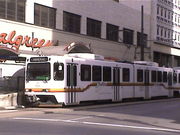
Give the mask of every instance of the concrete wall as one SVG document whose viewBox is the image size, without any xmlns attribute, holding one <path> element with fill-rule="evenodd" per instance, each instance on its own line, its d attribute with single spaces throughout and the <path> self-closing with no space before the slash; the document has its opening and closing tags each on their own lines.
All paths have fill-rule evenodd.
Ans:
<svg viewBox="0 0 180 135">
<path fill-rule="evenodd" d="M 14 93 L 10 94 L 0 94 L 0 107 L 4 107 L 2 108 L 6 107 L 15 106 L 13 107 L 17 106 L 17 93 Z"/>
</svg>

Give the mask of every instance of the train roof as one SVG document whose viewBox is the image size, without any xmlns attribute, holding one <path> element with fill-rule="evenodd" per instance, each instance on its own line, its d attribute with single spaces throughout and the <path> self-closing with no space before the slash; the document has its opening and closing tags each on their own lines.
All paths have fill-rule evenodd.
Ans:
<svg viewBox="0 0 180 135">
<path fill-rule="evenodd" d="M 149 66 L 153 66 L 158 67 L 159 66 L 158 63 L 154 62 L 146 61 L 134 61 L 133 64 L 144 65 Z"/>
<path fill-rule="evenodd" d="M 71 53 L 69 54 L 65 54 L 64 56 L 78 58 L 88 59 L 97 60 L 104 60 L 104 57 L 101 55 L 94 54 L 88 53 Z"/>
<path fill-rule="evenodd" d="M 180 70 L 180 67 L 173 67 L 174 70 Z"/>
<path fill-rule="evenodd" d="M 72 58 L 76 58 L 88 60 L 92 60 L 106 62 L 120 63 L 127 64 L 136 65 L 151 66 L 156 67 L 160 66 L 157 64 L 159 63 L 147 61 L 132 61 L 134 62 L 128 61 L 113 61 L 105 59 L 104 56 L 96 54 L 88 53 L 68 53 L 70 54 L 66 54 L 62 56 L 51 55 L 49 56 L 40 56 L 43 57 L 63 57 Z M 180 67 L 177 68 L 180 69 Z M 36 57 L 37 59 L 37 56 Z"/>
</svg>

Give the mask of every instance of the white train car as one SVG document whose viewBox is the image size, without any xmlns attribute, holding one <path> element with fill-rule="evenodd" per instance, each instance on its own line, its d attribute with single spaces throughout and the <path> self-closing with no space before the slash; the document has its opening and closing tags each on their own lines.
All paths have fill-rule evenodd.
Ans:
<svg viewBox="0 0 180 135">
<path fill-rule="evenodd" d="M 170 68 L 158 67 L 157 64 L 146 62 L 136 62 L 132 63 L 116 62 L 108 61 L 104 60 L 102 56 L 97 55 L 93 54 L 69 54 L 64 56 L 52 56 L 32 57 L 27 59 L 26 66 L 26 71 L 25 94 L 29 102 L 33 103 L 37 101 L 46 102 L 50 101 L 54 103 L 63 104 L 67 105 L 70 104 L 78 104 L 85 101 L 109 100 L 114 101 L 121 101 L 128 98 L 141 98 L 148 99 L 159 96 L 164 96 L 171 97 L 173 92 L 170 88 L 172 84 L 173 80 L 172 75 L 174 71 Z"/>
</svg>

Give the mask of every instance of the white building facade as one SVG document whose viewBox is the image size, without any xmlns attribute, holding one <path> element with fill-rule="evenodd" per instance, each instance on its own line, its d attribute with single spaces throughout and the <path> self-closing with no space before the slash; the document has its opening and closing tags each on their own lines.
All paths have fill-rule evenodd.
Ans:
<svg viewBox="0 0 180 135">
<path fill-rule="evenodd" d="M 179 48 L 180 40 L 180 16 L 179 14 L 180 2 L 167 0 L 167 4 L 164 0 L 133 0 L 133 2 L 129 0 L 84 0 L 19 0 L 0 0 L 0 55 L 2 60 L 4 55 L 15 55 L 20 58 L 25 57 L 28 55 L 38 55 L 38 49 L 44 47 L 53 46 L 55 52 L 58 52 L 57 47 L 60 46 L 68 45 L 73 42 L 82 42 L 88 45 L 94 53 L 102 55 L 109 59 L 125 60 L 126 61 L 140 60 L 140 48 L 141 26 L 141 6 L 144 5 L 144 32 L 145 60 L 158 62 L 162 65 L 169 66 L 180 65 L 179 58 L 180 52 Z M 167 5 L 170 1 L 171 6 Z M 171 13 L 170 18 L 169 17 L 169 12 Z M 176 40 L 172 40 L 172 38 L 176 38 Z M 43 52 L 41 53 L 45 54 L 47 53 Z"/>
</svg>

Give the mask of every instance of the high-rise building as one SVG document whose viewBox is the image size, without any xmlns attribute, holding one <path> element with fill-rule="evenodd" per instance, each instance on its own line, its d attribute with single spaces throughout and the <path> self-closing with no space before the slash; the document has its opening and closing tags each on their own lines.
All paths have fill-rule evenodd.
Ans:
<svg viewBox="0 0 180 135">
<path fill-rule="evenodd" d="M 149 15 L 150 15 L 150 35 L 148 38 L 149 43 L 150 41 L 150 46 L 152 53 L 152 61 L 156 61 L 157 62 L 162 66 L 180 66 L 180 15 L 180 0 L 132 0 L 134 1 L 127 0 L 123 0 L 119 2 L 121 3 L 136 10 L 140 10 L 139 9 L 140 4 L 145 6 L 144 12 Z"/>
</svg>

